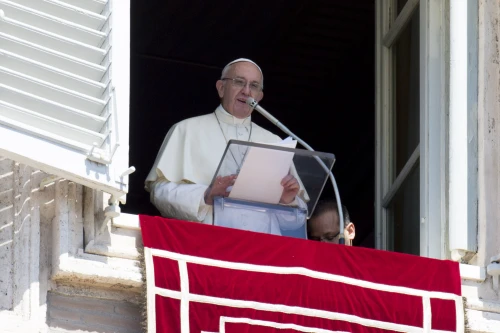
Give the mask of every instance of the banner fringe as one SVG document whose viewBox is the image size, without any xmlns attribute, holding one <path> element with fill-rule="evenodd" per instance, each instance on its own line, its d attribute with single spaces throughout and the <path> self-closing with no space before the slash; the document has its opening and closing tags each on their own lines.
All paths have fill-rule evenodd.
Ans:
<svg viewBox="0 0 500 333">
<path fill-rule="evenodd" d="M 469 333 L 471 332 L 468 319 L 467 310 L 468 312 L 467 303 L 467 298 L 464 296 L 462 296 L 463 307 L 464 311 L 464 331 L 465 333 Z"/>
<path fill-rule="evenodd" d="M 147 333 L 148 329 L 147 310 L 147 291 L 146 272 L 146 268 L 144 254 L 144 247 L 138 247 L 137 250 L 139 254 L 138 258 L 142 283 L 140 300 L 141 322 L 142 333 Z"/>
</svg>

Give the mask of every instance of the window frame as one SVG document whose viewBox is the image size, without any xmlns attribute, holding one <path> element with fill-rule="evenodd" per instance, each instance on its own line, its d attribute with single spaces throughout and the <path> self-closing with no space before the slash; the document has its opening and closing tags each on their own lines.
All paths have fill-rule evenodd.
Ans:
<svg viewBox="0 0 500 333">
<path fill-rule="evenodd" d="M 447 124 L 446 111 L 447 101 L 446 78 L 447 73 L 446 62 L 446 27 L 447 3 L 440 0 L 408 0 L 397 17 L 397 1 L 377 0 L 376 5 L 376 143 L 375 244 L 378 249 L 388 250 L 390 242 L 390 216 L 388 208 L 392 200 L 414 167 L 420 165 L 420 255 L 437 258 L 446 258 L 448 254 L 446 250 L 446 188 Z M 417 6 L 420 16 L 420 142 L 399 175 L 395 175 L 395 154 L 394 150 L 395 136 L 394 119 L 395 115 L 394 100 L 395 91 L 393 80 L 395 65 L 393 53 L 391 48 L 410 20 Z"/>
</svg>

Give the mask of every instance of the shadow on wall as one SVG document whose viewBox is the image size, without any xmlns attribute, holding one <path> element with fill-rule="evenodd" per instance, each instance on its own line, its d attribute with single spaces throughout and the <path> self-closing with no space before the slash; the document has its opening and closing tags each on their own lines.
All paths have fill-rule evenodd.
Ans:
<svg viewBox="0 0 500 333">
<path fill-rule="evenodd" d="M 54 329 L 69 331 L 78 331 L 104 333 L 112 332 L 121 333 L 134 333 L 141 332 L 141 315 L 140 306 L 126 301 L 125 299 L 107 300 L 78 296 L 67 296 L 49 292 L 47 297 L 49 307 L 48 314 L 48 326 Z M 102 294 L 109 293 L 109 289 L 100 292 Z M 99 292 L 97 288 L 95 291 Z"/>
</svg>

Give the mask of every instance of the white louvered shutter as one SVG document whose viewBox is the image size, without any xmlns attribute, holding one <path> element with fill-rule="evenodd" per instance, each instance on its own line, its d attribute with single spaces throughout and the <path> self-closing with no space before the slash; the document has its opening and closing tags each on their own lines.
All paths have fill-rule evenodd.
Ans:
<svg viewBox="0 0 500 333">
<path fill-rule="evenodd" d="M 121 177 L 128 169 L 128 137 L 130 65 L 130 0 L 0 0 L 0 154 L 42 170 L 118 196 L 127 193 L 127 175 Z"/>
</svg>

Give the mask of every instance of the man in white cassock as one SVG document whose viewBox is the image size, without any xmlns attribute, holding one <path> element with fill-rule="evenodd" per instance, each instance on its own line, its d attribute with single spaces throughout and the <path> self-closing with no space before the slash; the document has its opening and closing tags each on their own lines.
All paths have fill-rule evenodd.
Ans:
<svg viewBox="0 0 500 333">
<path fill-rule="evenodd" d="M 151 203 L 161 212 L 161 216 L 209 224 L 213 224 L 213 210 L 214 196 L 229 196 L 228 188 L 234 184 L 236 176 L 232 175 L 217 178 L 210 186 L 229 139 L 263 143 L 277 143 L 281 141 L 280 137 L 264 129 L 251 121 L 252 108 L 245 103 L 249 96 L 259 102 L 263 97 L 263 73 L 259 66 L 249 59 L 241 58 L 231 62 L 223 68 L 221 78 L 215 83 L 221 103 L 212 113 L 183 120 L 170 128 L 145 183 L 145 188 L 150 194 Z M 246 211 L 242 214 L 235 211 L 232 226 L 237 228 L 280 235 L 280 230 L 291 230 L 299 228 L 305 223 L 305 219 L 291 219 L 284 214 L 270 213 L 263 217 L 261 213 Z M 299 196 L 300 184 L 293 175 L 289 174 L 280 181 L 283 189 L 279 204 L 307 208 L 305 202 Z"/>
</svg>

